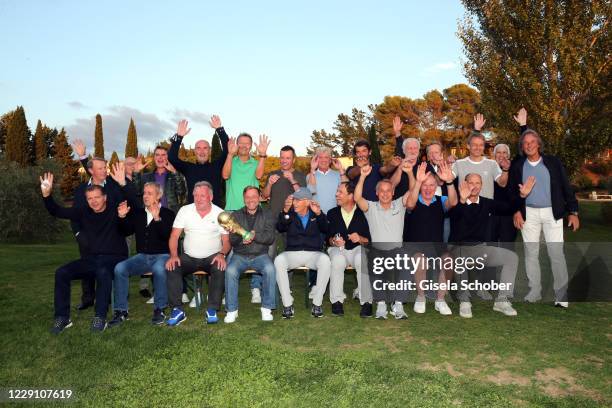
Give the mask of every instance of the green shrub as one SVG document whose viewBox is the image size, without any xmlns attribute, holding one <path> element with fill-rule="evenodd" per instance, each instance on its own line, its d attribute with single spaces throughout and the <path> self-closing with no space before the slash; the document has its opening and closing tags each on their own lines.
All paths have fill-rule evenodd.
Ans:
<svg viewBox="0 0 612 408">
<path fill-rule="evenodd" d="M 593 173 L 603 176 L 608 176 L 612 171 L 612 161 L 607 161 L 602 159 L 598 159 L 590 163 L 585 165 L 586 168 Z"/>
<path fill-rule="evenodd" d="M 574 178 L 574 182 L 573 184 L 576 190 L 579 191 L 591 189 L 594 187 L 593 184 L 592 180 L 587 176 L 583 174 L 579 174 Z"/>
<path fill-rule="evenodd" d="M 0 242 L 25 242 L 29 243 L 42 242 L 53 242 L 61 231 L 66 230 L 66 223 L 49 215 L 44 206 L 41 196 L 39 176 L 45 171 L 52 171 L 56 177 L 56 181 L 59 182 L 60 168 L 55 161 L 48 159 L 40 166 L 22 167 L 13 162 L 9 162 L 0 156 L 0 217 Z"/>
</svg>

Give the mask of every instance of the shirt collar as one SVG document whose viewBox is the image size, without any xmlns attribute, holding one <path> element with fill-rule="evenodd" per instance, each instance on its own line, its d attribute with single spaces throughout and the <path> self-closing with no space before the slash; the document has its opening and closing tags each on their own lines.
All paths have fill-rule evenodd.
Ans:
<svg viewBox="0 0 612 408">
<path fill-rule="evenodd" d="M 355 203 L 351 211 L 347 211 L 342 207 L 340 207 L 341 213 L 344 214 L 349 215 L 354 213 L 356 209 L 357 205 Z"/>
<path fill-rule="evenodd" d="M 317 168 L 317 170 L 316 171 L 321 174 L 323 175 L 327 175 L 331 170 L 331 168 L 328 168 L 328 170 L 324 172 Z"/>
<path fill-rule="evenodd" d="M 422 204 L 427 205 L 422 198 L 422 196 L 420 193 L 418 196 L 418 201 Z M 437 200 L 436 195 L 434 195 L 429 205 L 430 205 L 436 202 Z"/>
<path fill-rule="evenodd" d="M 477 200 L 474 202 L 473 202 L 469 199 L 470 198 L 466 199 L 466 204 L 468 205 L 475 204 L 473 203 L 478 204 L 479 204 L 480 198 L 480 196 L 478 196 Z"/>
<path fill-rule="evenodd" d="M 93 183 L 93 179 L 91 176 L 88 182 L 88 186 L 91 186 Z M 99 186 L 104 187 L 106 186 L 106 179 L 104 179 L 103 183 Z"/>
</svg>

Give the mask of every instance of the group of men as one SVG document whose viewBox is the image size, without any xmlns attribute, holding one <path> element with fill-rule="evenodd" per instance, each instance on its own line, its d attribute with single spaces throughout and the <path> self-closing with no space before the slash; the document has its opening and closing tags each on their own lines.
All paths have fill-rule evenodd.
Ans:
<svg viewBox="0 0 612 408">
<path fill-rule="evenodd" d="M 453 314 L 446 300 L 451 282 L 467 283 L 470 274 L 446 265 L 459 257 L 481 258 L 484 269 L 501 268 L 499 281 L 503 284 L 497 293 L 492 309 L 510 317 L 518 314 L 510 302 L 519 261 L 511 245 L 520 229 L 525 245 L 527 274 L 530 290 L 524 300 L 536 303 L 542 292 L 538 255 L 540 234 L 543 229 L 553 270 L 556 306 L 567 307 L 567 268 L 563 252 L 563 216 L 575 230 L 579 227 L 578 205 L 560 160 L 544 154 L 541 136 L 526 126 L 527 112 L 522 108 L 515 117 L 521 128 L 519 155 L 512 162 L 509 147 L 501 143 L 494 148 L 494 159 L 485 158 L 484 117 L 477 115 L 467 145 L 469 156 L 460 160 L 444 157 L 441 143 L 433 142 L 426 147 L 426 161 L 420 161 L 420 140 L 401 137 L 402 121 L 397 116 L 392 124 L 396 137 L 396 155 L 385 166 L 371 162 L 371 148 L 367 141 L 358 141 L 353 148 L 354 165 L 345 170 L 328 148 L 316 148 L 306 175 L 295 168 L 296 152 L 290 145 L 280 149 L 280 169 L 270 173 L 263 189 L 259 189 L 270 140 L 263 134 L 256 144 L 247 132 L 230 139 L 216 115 L 209 122 L 221 140 L 222 154 L 210 162 L 210 144 L 203 139 L 195 143 L 196 163 L 178 159 L 179 148 L 190 131 L 187 120 L 180 121 L 169 150 L 160 145 L 154 150 L 155 171 L 143 174 L 143 161 L 127 159 L 113 166 L 108 176 L 104 159 L 94 158 L 85 163 L 92 178 L 76 190 L 73 208 L 60 207 L 52 198 L 53 174 L 41 176 L 41 190 L 46 208 L 54 216 L 71 219 L 79 245 L 81 258 L 58 268 L 55 275 L 55 319 L 52 331 L 58 334 L 70 325 L 70 281 L 76 279 L 95 280 L 95 315 L 90 329 L 99 332 L 127 321 L 129 276 L 153 273 L 154 302 L 152 324 L 178 325 L 187 319 L 182 300 L 184 277 L 198 271 L 206 271 L 209 289 L 204 321 L 215 324 L 225 299 L 225 324 L 237 320 L 239 277 L 248 270 L 255 272 L 250 283 L 253 303 L 260 303 L 261 319 L 270 322 L 277 307 L 276 290 L 280 291 L 280 311 L 283 318 L 290 319 L 296 314 L 290 285 L 291 271 L 301 266 L 316 271 L 311 293 L 313 317 L 323 317 L 323 300 L 328 287 L 332 315 L 344 315 L 344 273 L 349 266 L 356 270 L 360 316 L 386 319 L 389 313 L 398 320 L 408 318 L 404 308 L 411 291 L 397 288 L 409 280 L 417 284 L 413 312 L 425 314 L 428 291 L 422 284 L 430 276 L 436 283 L 434 309 L 444 316 Z M 389 268 L 379 275 L 371 266 L 379 258 L 393 259 L 402 255 L 421 260 L 436 256 L 441 262 L 435 268 L 422 261 L 411 268 Z M 221 180 L 226 180 L 226 209 L 246 232 L 219 223 Z M 463 286 L 456 290 L 460 317 L 472 317 L 470 291 Z M 128 236 L 135 237 L 136 255 L 128 257 Z M 86 159 L 84 145 L 78 140 L 74 146 L 81 159 Z M 112 320 L 106 321 L 111 295 L 114 299 Z M 480 290 L 479 295 L 491 298 L 490 292 Z M 186 191 L 186 204 L 181 206 L 181 197 Z M 254 143 L 257 156 L 250 156 Z"/>
</svg>

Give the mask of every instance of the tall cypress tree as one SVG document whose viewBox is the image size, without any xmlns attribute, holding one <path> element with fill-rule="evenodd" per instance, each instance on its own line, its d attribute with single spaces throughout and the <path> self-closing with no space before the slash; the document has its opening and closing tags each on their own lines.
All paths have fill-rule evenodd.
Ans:
<svg viewBox="0 0 612 408">
<path fill-rule="evenodd" d="M 46 134 L 51 130 L 43 125 L 41 121 L 42 120 L 38 120 L 37 125 L 34 136 L 34 156 L 36 164 L 41 164 L 43 160 L 47 158 L 47 147 L 45 139 Z"/>
<path fill-rule="evenodd" d="M 0 117 L 0 153 L 5 151 L 6 136 L 9 118 L 10 118 L 10 112 L 5 114 Z"/>
<path fill-rule="evenodd" d="M 371 157 L 370 159 L 373 164 L 382 164 L 382 160 L 375 127 L 374 125 L 370 125 L 368 131 L 368 140 L 370 144 L 371 148 Z"/>
<path fill-rule="evenodd" d="M 65 200 L 69 200 L 73 198 L 74 191 L 81 181 L 78 171 L 80 167 L 80 164 L 72 158 L 73 151 L 72 148 L 68 142 L 65 130 L 62 128 L 57 137 L 54 143 L 55 147 L 55 156 L 62 168 L 62 175 L 60 183 L 60 188 L 62 196 Z"/>
<path fill-rule="evenodd" d="M 116 151 L 113 151 L 111 157 L 109 161 L 109 167 L 111 170 L 112 171 L 114 164 L 118 163 L 120 161 L 118 155 Z"/>
<path fill-rule="evenodd" d="M 59 133 L 57 129 L 53 128 L 54 129 L 48 129 L 48 132 L 45 133 L 45 144 L 47 148 L 47 156 L 52 158 L 55 157 L 55 141 Z"/>
<path fill-rule="evenodd" d="M 29 150 L 29 142 L 31 137 L 31 133 L 27 125 L 24 108 L 22 106 L 18 106 L 12 114 L 8 123 L 6 138 L 6 158 L 10 161 L 14 161 L 20 164 L 21 166 L 25 166 L 29 164 L 30 151 Z"/>
<path fill-rule="evenodd" d="M 215 133 L 212 140 L 211 152 L 210 157 L 211 161 L 213 161 L 217 159 L 221 154 L 222 153 L 222 149 L 220 139 L 216 132 Z"/>
<path fill-rule="evenodd" d="M 137 134 L 133 118 L 131 118 L 128 130 L 127 137 L 125 152 L 125 157 L 138 157 L 137 138 Z"/>
<path fill-rule="evenodd" d="M 97 157 L 104 158 L 104 142 L 103 137 L 102 118 L 100 114 L 96 114 L 96 119 L 94 139 L 94 156 Z"/>
</svg>

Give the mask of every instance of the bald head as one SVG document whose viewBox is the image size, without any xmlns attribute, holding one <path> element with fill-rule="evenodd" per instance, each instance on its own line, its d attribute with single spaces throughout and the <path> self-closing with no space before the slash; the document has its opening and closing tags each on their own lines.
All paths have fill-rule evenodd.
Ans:
<svg viewBox="0 0 612 408">
<path fill-rule="evenodd" d="M 197 162 L 201 164 L 209 161 L 211 148 L 209 142 L 205 140 L 198 140 L 195 144 L 195 150 L 196 158 Z"/>
</svg>

